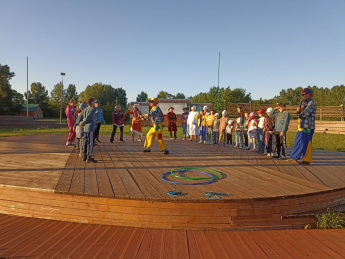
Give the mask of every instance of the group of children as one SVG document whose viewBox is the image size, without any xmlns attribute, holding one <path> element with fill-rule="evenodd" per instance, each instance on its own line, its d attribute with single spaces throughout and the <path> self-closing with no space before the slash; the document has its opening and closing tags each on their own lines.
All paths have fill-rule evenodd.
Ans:
<svg viewBox="0 0 345 259">
<path fill-rule="evenodd" d="M 269 156 L 284 159 L 286 158 L 286 133 L 288 129 L 290 119 L 290 115 L 286 110 L 286 104 L 280 103 L 275 109 L 269 108 L 265 111 L 263 108 L 256 112 L 247 113 L 238 108 L 239 115 L 236 120 L 228 118 L 226 109 L 223 111 L 221 117 L 205 105 L 201 111 L 197 112 L 195 106 L 191 107 L 191 112 L 186 106 L 181 116 L 183 133 L 183 139 L 195 140 L 200 143 L 229 146 L 248 149 L 254 152 L 265 153 Z M 101 124 L 105 123 L 102 110 L 100 107 L 100 101 L 92 98 L 88 98 L 85 103 L 78 103 L 78 109 L 74 114 L 75 124 L 73 128 L 77 138 L 76 145 L 76 149 L 83 161 L 92 162 L 97 162 L 92 158 L 93 148 L 96 142 L 100 143 L 99 134 Z M 132 142 L 134 142 L 134 135 L 138 134 L 138 141 L 141 141 L 142 131 L 141 122 L 145 117 L 152 118 L 154 127 L 148 134 L 145 143 L 145 152 L 149 151 L 156 134 L 158 138 L 160 150 L 166 154 L 170 154 L 162 137 L 162 132 L 164 117 L 162 112 L 157 105 L 158 101 L 157 98 L 150 98 L 151 111 L 146 115 L 142 115 L 137 104 L 133 108 L 129 107 L 127 113 L 131 115 L 131 120 Z M 116 105 L 112 114 L 113 130 L 110 139 L 110 143 L 114 143 L 114 137 L 118 127 L 120 129 L 120 141 L 123 141 L 123 130 L 125 118 L 125 112 L 121 111 L 121 106 Z M 170 107 L 167 114 L 168 125 L 168 129 L 171 139 L 176 139 L 177 124 L 177 117 L 174 112 L 174 108 Z M 72 99 L 66 109 L 66 114 L 71 121 L 74 119 L 70 115 L 74 110 L 71 108 L 75 102 Z M 233 134 L 235 134 L 235 145 L 233 145 Z M 68 141 L 65 145 L 72 143 Z"/>
<path fill-rule="evenodd" d="M 267 110 L 261 109 L 256 113 L 255 112 L 247 113 L 239 109 L 239 114 L 236 120 L 231 119 L 227 116 L 227 112 L 225 109 L 219 119 L 219 114 L 209 110 L 207 106 L 204 106 L 202 111 L 197 112 L 195 106 L 191 107 L 191 111 L 188 113 L 189 108 L 183 108 L 184 112 L 181 116 L 183 133 L 183 140 L 189 138 L 190 142 L 194 140 L 200 143 L 229 146 L 234 146 L 240 148 L 244 148 L 254 152 L 265 153 L 269 156 L 284 159 L 286 158 L 286 135 L 290 120 L 290 115 L 286 110 L 286 105 L 281 103 L 274 109 L 269 107 Z M 168 113 L 170 137 L 172 138 L 172 130 L 176 139 L 176 131 L 171 129 L 176 129 L 176 117 Z M 235 145 L 233 145 L 233 135 L 235 132 Z M 174 112 L 171 106 L 169 113 Z"/>
<path fill-rule="evenodd" d="M 88 98 L 85 103 L 78 103 L 78 109 L 75 114 L 75 124 L 73 128 L 76 135 L 76 141 L 75 145 L 77 153 L 82 157 L 83 161 L 92 162 L 98 162 L 92 158 L 93 152 L 93 148 L 96 142 L 101 143 L 99 136 L 100 128 L 102 123 L 106 124 L 105 123 L 102 110 L 100 107 L 100 101 L 92 98 Z"/>
</svg>

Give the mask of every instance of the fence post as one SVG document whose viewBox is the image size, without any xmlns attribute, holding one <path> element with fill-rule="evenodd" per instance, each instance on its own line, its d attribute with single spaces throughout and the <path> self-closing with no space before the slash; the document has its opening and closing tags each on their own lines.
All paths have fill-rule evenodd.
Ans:
<svg viewBox="0 0 345 259">
<path fill-rule="evenodd" d="M 251 101 L 249 102 L 250 106 L 250 112 L 252 112 L 252 102 Z"/>
<path fill-rule="evenodd" d="M 320 107 L 320 121 L 322 121 L 322 109 Z"/>
<path fill-rule="evenodd" d="M 344 121 L 344 106 L 345 105 L 341 104 L 342 112 L 341 121 Z"/>
</svg>

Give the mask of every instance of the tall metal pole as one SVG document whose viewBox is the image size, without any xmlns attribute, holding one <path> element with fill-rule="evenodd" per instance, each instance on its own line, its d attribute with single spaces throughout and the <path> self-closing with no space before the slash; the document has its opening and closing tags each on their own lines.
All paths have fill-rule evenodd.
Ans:
<svg viewBox="0 0 345 259">
<path fill-rule="evenodd" d="M 27 58 L 27 97 L 26 95 L 27 99 L 27 118 L 29 115 L 29 99 L 28 84 L 28 55 Z"/>
<path fill-rule="evenodd" d="M 65 74 L 66 73 L 61 73 L 62 78 L 61 85 L 61 92 L 60 107 L 60 125 L 62 122 L 62 110 L 63 94 L 63 77 Z"/>
<path fill-rule="evenodd" d="M 219 113 L 219 78 L 220 64 L 220 53 L 219 51 L 219 56 L 218 71 L 218 80 L 217 95 L 217 113 Z"/>
</svg>

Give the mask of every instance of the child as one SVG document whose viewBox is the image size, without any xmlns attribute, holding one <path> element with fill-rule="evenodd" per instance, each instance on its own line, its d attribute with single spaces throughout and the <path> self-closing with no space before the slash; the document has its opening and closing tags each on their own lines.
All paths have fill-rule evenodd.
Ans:
<svg viewBox="0 0 345 259">
<path fill-rule="evenodd" d="M 197 120 L 198 118 L 198 123 L 199 129 L 200 139 L 199 143 L 206 143 L 206 134 L 207 130 L 206 123 L 206 114 L 202 109 L 196 116 Z"/>
<path fill-rule="evenodd" d="M 121 106 L 119 105 L 115 105 L 115 108 L 112 114 L 113 130 L 111 134 L 110 143 L 114 143 L 114 137 L 118 127 L 120 128 L 120 141 L 124 142 L 123 137 L 123 132 L 125 117 L 125 113 L 121 110 Z"/>
<path fill-rule="evenodd" d="M 130 129 L 132 133 L 132 141 L 131 141 L 133 144 L 135 135 L 136 133 L 138 136 L 138 141 L 141 142 L 142 130 L 142 114 L 139 109 L 139 104 L 134 104 L 133 111 L 130 110 L 132 106 L 131 104 L 126 112 L 131 115 L 131 129 Z"/>
<path fill-rule="evenodd" d="M 276 142 L 277 156 L 274 157 L 277 158 L 285 160 L 287 155 L 286 153 L 287 149 L 286 144 L 286 135 L 288 128 L 290 120 L 290 113 L 286 111 L 286 104 L 284 103 L 280 103 L 270 115 L 275 117 L 275 123 L 276 133 L 275 131 L 276 137 Z M 281 156 L 281 152 L 282 150 L 282 154 Z"/>
<path fill-rule="evenodd" d="M 217 112 L 214 116 L 215 116 L 213 123 L 212 136 L 212 140 L 214 145 L 218 145 L 219 129 L 220 122 L 219 115 Z"/>
<path fill-rule="evenodd" d="M 208 144 L 212 144 L 211 141 L 213 133 L 213 125 L 215 117 L 215 115 L 213 114 L 215 114 L 213 110 L 211 110 L 210 115 L 207 115 L 206 118 L 206 125 L 207 129 L 206 136 L 206 143 Z"/>
<path fill-rule="evenodd" d="M 236 121 L 237 123 L 235 131 L 236 131 L 236 146 L 239 148 L 243 148 L 243 131 L 242 118 L 238 117 Z"/>
<path fill-rule="evenodd" d="M 84 127 L 83 148 L 83 161 L 87 161 L 88 163 L 93 162 L 98 162 L 92 158 L 93 148 L 94 144 L 93 142 L 94 138 L 93 133 L 94 135 L 95 125 L 94 119 L 95 117 L 95 102 L 93 98 L 88 98 L 86 101 L 88 107 L 84 109 L 83 113 L 82 114 L 83 120 L 78 124 Z"/>
<path fill-rule="evenodd" d="M 101 143 L 100 139 L 99 141 L 99 136 L 100 128 L 102 123 L 105 124 L 105 121 L 103 116 L 103 112 L 101 108 L 100 109 L 100 104 L 101 104 L 100 100 L 96 100 L 95 103 L 96 115 L 97 119 L 97 123 L 95 133 L 95 140 L 99 143 Z"/>
<path fill-rule="evenodd" d="M 271 114 L 273 111 L 273 109 L 272 108 L 268 108 L 266 112 L 267 114 L 267 116 L 265 118 L 265 140 L 266 146 L 267 156 L 272 157 L 273 157 L 273 152 L 275 151 L 276 147 L 275 127 L 275 120 L 273 116 L 271 116 Z"/>
<path fill-rule="evenodd" d="M 194 106 L 191 108 L 191 112 L 189 114 L 187 123 L 189 130 L 190 137 L 190 141 L 194 140 L 193 139 L 193 136 L 195 136 L 195 140 L 196 142 L 199 134 L 198 123 L 198 121 L 196 117 L 198 113 L 196 111 L 196 106 Z"/>
<path fill-rule="evenodd" d="M 262 109 L 261 109 L 258 111 L 259 119 L 257 123 L 257 132 L 258 148 L 258 152 L 260 153 L 264 153 L 265 151 L 264 133 L 264 129 L 265 119 L 264 115 L 265 111 Z"/>
<path fill-rule="evenodd" d="M 223 141 L 225 147 L 226 145 L 226 135 L 225 131 L 229 117 L 228 119 L 227 115 L 227 111 L 225 110 L 223 110 L 222 115 L 221 119 L 220 117 L 219 134 L 219 145 L 221 142 L 223 138 Z"/>
<path fill-rule="evenodd" d="M 255 150 L 256 152 L 256 147 L 257 131 L 257 124 L 254 119 L 253 121 L 252 119 L 250 126 L 248 130 L 250 143 L 250 151 L 254 152 Z"/>
<path fill-rule="evenodd" d="M 76 104 L 74 99 L 70 99 L 65 111 L 65 114 L 67 118 L 67 122 L 69 130 L 69 134 L 67 140 L 66 145 L 72 145 L 76 144 L 74 142 L 76 135 L 75 131 L 73 130 L 75 123 L 75 104 Z"/>
<path fill-rule="evenodd" d="M 227 139 L 226 144 L 230 146 L 232 146 L 232 136 L 234 128 L 234 122 L 233 120 L 229 120 L 228 123 L 228 125 L 226 127 L 226 133 Z"/>
<path fill-rule="evenodd" d="M 183 139 L 186 140 L 188 135 L 187 125 L 188 117 L 188 113 L 189 109 L 186 107 L 184 107 L 183 110 L 184 111 L 181 116 L 182 125 L 183 133 Z"/>
<path fill-rule="evenodd" d="M 162 135 L 162 131 L 164 126 L 163 124 L 164 120 L 164 116 L 159 106 L 157 106 L 158 104 L 158 98 L 152 98 L 149 100 L 149 104 L 151 108 L 149 114 L 145 114 L 145 118 L 151 118 L 153 125 L 147 134 L 146 139 L 144 144 L 144 148 L 143 152 L 151 152 L 151 147 L 156 136 L 157 134 L 158 142 L 158 147 L 161 153 L 162 151 L 164 155 L 169 155 L 169 150 L 168 150 Z"/>
<path fill-rule="evenodd" d="M 77 116 L 76 122 L 74 128 L 75 133 L 76 131 L 76 139 L 77 137 L 76 146 L 76 152 L 79 153 L 79 156 L 82 157 L 83 149 L 83 139 L 84 133 L 83 126 L 82 128 L 79 124 L 83 119 L 82 114 L 87 105 L 86 103 L 80 103 Z"/>
<path fill-rule="evenodd" d="M 168 130 L 170 134 L 170 139 L 173 139 L 172 132 L 174 132 L 174 138 L 176 141 L 177 137 L 176 135 L 177 129 L 176 122 L 177 118 L 176 114 L 173 112 L 174 108 L 172 107 L 171 106 L 168 110 L 168 115 L 167 113 L 168 121 Z"/>
<path fill-rule="evenodd" d="M 248 127 L 250 126 L 249 121 L 249 116 L 248 112 L 244 112 L 243 115 L 242 119 L 243 123 L 243 132 L 244 142 L 244 146 L 249 149 L 248 146 L 249 148 L 248 141 Z"/>
</svg>

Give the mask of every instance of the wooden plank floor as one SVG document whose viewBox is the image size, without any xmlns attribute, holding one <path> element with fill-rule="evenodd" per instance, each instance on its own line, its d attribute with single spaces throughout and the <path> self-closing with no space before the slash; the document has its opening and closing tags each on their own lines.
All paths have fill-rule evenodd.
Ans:
<svg viewBox="0 0 345 259">
<path fill-rule="evenodd" d="M 314 150 L 314 162 L 308 166 L 293 164 L 238 148 L 200 144 L 195 142 L 176 140 L 166 140 L 171 155 L 165 156 L 159 152 L 155 142 L 151 153 L 142 153 L 143 143 L 137 142 L 131 144 L 129 136 L 125 136 L 125 142 L 121 142 L 116 138 L 114 145 L 108 142 L 109 136 L 102 135 L 100 144 L 95 146 L 94 156 L 98 163 L 94 164 L 89 164 L 82 162 L 80 157 L 73 153 L 69 158 L 54 191 L 61 193 L 142 200 L 163 201 L 208 201 L 203 192 L 223 192 L 231 194 L 221 199 L 248 199 L 280 197 L 325 191 L 345 187 L 345 153 L 318 150 Z M 222 172 L 222 177 L 214 183 L 203 185 L 181 185 L 163 182 L 160 178 L 161 174 L 178 167 L 199 167 Z M 187 195 L 177 198 L 166 194 L 171 190 L 181 191 Z M 183 180 L 170 176 L 166 178 L 173 181 L 194 182 L 190 180 Z M 188 176 L 201 176 L 195 173 L 188 173 Z"/>
<path fill-rule="evenodd" d="M 169 230 L 98 225 L 64 222 L 40 219 L 36 219 L 0 214 L 0 258 L 111 258 L 225 258 L 344 258 L 345 246 L 345 230 L 284 230 L 227 232 L 217 231 Z"/>
</svg>

